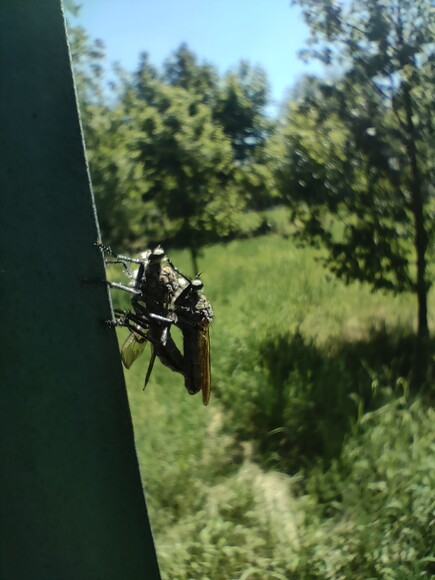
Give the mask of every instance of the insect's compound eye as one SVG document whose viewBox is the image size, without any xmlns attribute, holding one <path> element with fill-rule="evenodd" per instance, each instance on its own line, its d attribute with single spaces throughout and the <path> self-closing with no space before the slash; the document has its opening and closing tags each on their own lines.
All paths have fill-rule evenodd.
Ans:
<svg viewBox="0 0 435 580">
<path fill-rule="evenodd" d="M 203 289 L 204 285 L 203 283 L 200 279 L 196 278 L 191 282 L 192 287 L 196 290 L 200 290 Z"/>
<path fill-rule="evenodd" d="M 154 262 L 157 262 L 162 260 L 165 254 L 164 250 L 160 247 L 156 247 L 152 252 L 150 256 L 150 260 Z"/>
<path fill-rule="evenodd" d="M 145 251 L 140 253 L 138 257 L 139 257 L 140 260 L 146 261 L 150 258 L 151 252 L 152 254 L 151 250 L 147 250 Z"/>
</svg>

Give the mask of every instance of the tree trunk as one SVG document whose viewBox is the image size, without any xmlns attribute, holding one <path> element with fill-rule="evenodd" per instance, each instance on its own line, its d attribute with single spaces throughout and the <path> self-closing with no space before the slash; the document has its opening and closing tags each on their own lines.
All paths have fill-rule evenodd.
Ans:
<svg viewBox="0 0 435 580">
<path fill-rule="evenodd" d="M 416 254 L 417 267 L 416 284 L 416 291 L 418 303 L 418 337 L 423 340 L 429 337 L 427 300 L 428 284 L 426 278 L 426 269 L 427 265 L 426 254 L 428 243 L 428 238 L 425 226 L 424 213 L 424 204 L 421 179 L 418 163 L 415 139 L 415 130 L 412 115 L 412 104 L 409 87 L 405 85 L 404 90 L 404 98 L 406 115 L 407 137 L 407 142 L 406 144 L 410 162 L 411 176 L 411 205 L 414 218 L 414 225 L 415 229 L 414 242 Z"/>
<path fill-rule="evenodd" d="M 410 164 L 410 177 L 411 209 L 413 214 L 415 231 L 414 236 L 414 242 L 416 254 L 417 269 L 416 280 L 416 292 L 418 304 L 418 326 L 417 335 L 420 345 L 428 342 L 429 336 L 428 317 L 427 296 L 429 285 L 426 279 L 426 270 L 427 264 L 426 255 L 428 244 L 428 235 L 425 227 L 424 210 L 424 197 L 422 187 L 422 181 L 418 161 L 416 142 L 416 132 L 413 118 L 414 108 L 409 80 L 404 80 L 402 84 L 403 98 L 406 120 L 402 127 L 406 131 L 405 144 Z M 400 6 L 398 4 L 398 19 L 396 27 L 400 46 L 399 59 L 402 71 L 409 67 L 416 68 L 412 57 L 408 56 L 409 48 L 404 40 L 403 27 Z"/>
<path fill-rule="evenodd" d="M 403 91 L 406 119 L 406 130 L 407 134 L 406 145 L 410 163 L 410 175 L 411 207 L 414 219 L 414 240 L 417 268 L 415 289 L 417 297 L 418 309 L 418 323 L 411 384 L 412 388 L 420 388 L 426 379 L 430 360 L 430 351 L 427 298 L 429 286 L 426 276 L 427 262 L 426 255 L 428 244 L 428 237 L 425 225 L 424 212 L 424 198 L 422 188 L 422 183 L 417 154 L 415 128 L 413 120 L 413 108 L 409 85 L 405 82 Z"/>
</svg>

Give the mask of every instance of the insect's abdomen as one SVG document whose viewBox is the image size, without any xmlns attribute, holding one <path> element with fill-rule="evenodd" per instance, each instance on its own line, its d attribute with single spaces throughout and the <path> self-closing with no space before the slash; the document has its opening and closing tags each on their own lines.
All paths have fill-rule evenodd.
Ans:
<svg viewBox="0 0 435 580">
<path fill-rule="evenodd" d="M 164 347 L 159 341 L 153 342 L 154 349 L 157 356 L 162 363 L 163 364 L 172 370 L 179 373 L 184 374 L 184 362 L 182 353 L 179 350 L 175 342 L 169 334 L 166 343 Z"/>
</svg>

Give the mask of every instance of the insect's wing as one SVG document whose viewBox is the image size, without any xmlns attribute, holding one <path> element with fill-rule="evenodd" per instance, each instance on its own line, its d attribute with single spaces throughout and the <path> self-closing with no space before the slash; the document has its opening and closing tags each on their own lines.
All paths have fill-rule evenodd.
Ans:
<svg viewBox="0 0 435 580">
<path fill-rule="evenodd" d="M 187 328 L 183 329 L 184 363 L 184 367 L 185 385 L 190 394 L 194 394 L 201 390 L 202 392 L 203 404 L 207 405 L 209 401 L 211 388 L 210 342 L 208 325 L 204 328 Z"/>
<path fill-rule="evenodd" d="M 121 358 L 124 365 L 128 370 L 135 361 L 143 352 L 145 348 L 146 344 L 146 340 L 144 337 L 140 336 L 134 332 L 130 332 L 127 338 L 123 344 L 121 348 Z"/>
<path fill-rule="evenodd" d="M 199 356 L 201 360 L 200 375 L 203 405 L 207 405 L 209 401 L 211 392 L 211 368 L 210 345 L 209 329 L 208 327 L 200 331 L 200 335 L 198 338 L 198 344 Z"/>
<path fill-rule="evenodd" d="M 149 381 L 153 368 L 156 356 L 156 353 L 154 348 L 152 345 L 152 351 L 150 360 L 145 379 L 143 390 L 145 390 L 146 387 Z"/>
</svg>

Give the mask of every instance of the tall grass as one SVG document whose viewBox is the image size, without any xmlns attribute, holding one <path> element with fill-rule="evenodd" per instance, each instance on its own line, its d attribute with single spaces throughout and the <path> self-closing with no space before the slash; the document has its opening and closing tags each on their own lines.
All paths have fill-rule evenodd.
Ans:
<svg viewBox="0 0 435 580">
<path fill-rule="evenodd" d="M 422 476 L 430 467 L 435 431 L 432 412 L 402 399 L 409 367 L 416 307 L 414 297 L 372 294 L 363 285 L 344 286 L 321 268 L 318 251 L 295 248 L 290 241 L 274 236 L 269 236 L 207 247 L 201 263 L 206 292 L 216 312 L 211 332 L 214 394 L 207 408 L 184 390 L 182 377 L 157 364 L 146 392 L 142 388 L 148 360 L 145 354 L 126 374 L 136 437 L 136 445 L 164 578 L 319 578 L 418 577 L 433 570 L 430 548 L 433 532 L 431 495 L 432 475 Z M 182 271 L 189 271 L 190 258 L 186 252 L 173 252 L 170 256 Z M 419 517 L 408 516 L 409 507 L 418 506 Z M 415 545 L 413 552 L 406 549 L 408 536 Z M 403 535 L 394 519 L 402 522 L 407 530 Z M 403 427 L 398 437 L 396 421 Z M 376 510 L 372 501 L 373 493 L 377 498 Z M 431 312 L 435 305 L 430 296 Z"/>
</svg>

